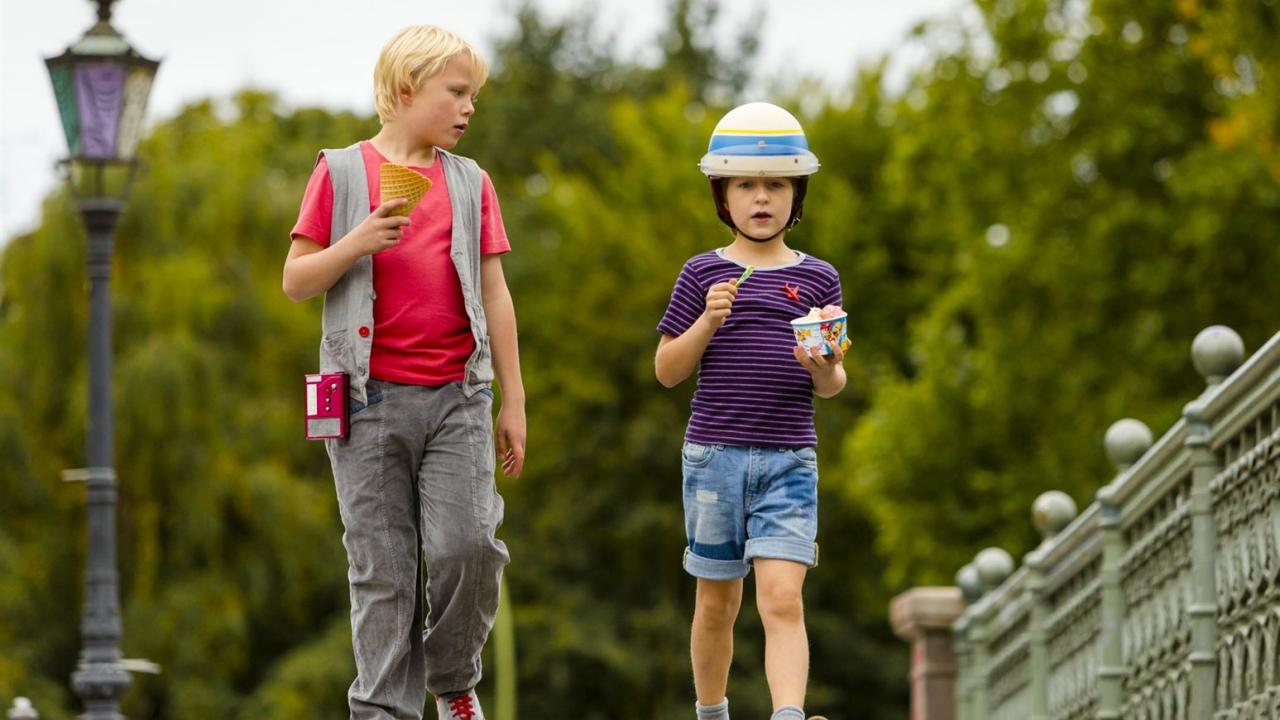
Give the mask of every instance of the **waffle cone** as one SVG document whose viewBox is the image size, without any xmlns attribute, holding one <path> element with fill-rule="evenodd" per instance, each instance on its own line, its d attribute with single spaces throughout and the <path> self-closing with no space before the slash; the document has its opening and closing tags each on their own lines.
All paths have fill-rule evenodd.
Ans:
<svg viewBox="0 0 1280 720">
<path fill-rule="evenodd" d="M 417 172 L 407 167 L 392 163 L 383 163 L 380 167 L 380 191 L 381 202 L 385 203 L 396 198 L 407 198 L 407 205 L 391 210 L 389 214 L 394 215 L 408 216 L 412 210 L 431 186 L 431 181 Z"/>
</svg>

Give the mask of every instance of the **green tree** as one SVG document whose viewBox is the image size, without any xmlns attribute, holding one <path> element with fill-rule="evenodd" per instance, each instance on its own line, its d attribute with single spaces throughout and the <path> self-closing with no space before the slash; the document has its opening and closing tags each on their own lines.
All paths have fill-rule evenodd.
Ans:
<svg viewBox="0 0 1280 720">
<path fill-rule="evenodd" d="M 691 693 L 686 646 L 693 584 L 678 565 L 682 542 L 677 453 L 690 390 L 662 391 L 653 378 L 654 327 L 682 258 L 722 240 L 704 180 L 693 167 L 716 116 L 725 109 L 690 91 L 724 96 L 743 81 L 732 64 L 707 57 L 712 3 L 673 3 L 678 44 L 669 44 L 670 68 L 625 64 L 594 46 L 588 20 L 555 27 L 527 14 L 495 60 L 495 74 L 465 148 L 493 171 L 517 251 L 505 262 L 521 318 L 531 417 L 530 459 L 525 478 L 502 485 L 511 511 L 503 531 L 516 557 L 509 574 L 519 636 L 522 708 L 528 717 L 555 717 L 598 707 L 595 717 L 654 718 L 687 714 Z M 154 128 L 141 149 L 148 163 L 117 233 L 114 290 L 120 553 L 126 655 L 158 661 L 163 674 L 137 678 L 125 704 L 130 717 L 294 717 L 340 715 L 351 668 L 341 533 L 324 452 L 300 439 L 297 375 L 314 367 L 320 301 L 295 306 L 281 297 L 279 272 L 298 201 L 318 148 L 344 145 L 376 131 L 372 119 L 305 109 L 283 114 L 272 96 L 246 91 L 229 103 L 197 102 Z M 82 493 L 58 480 L 60 469 L 83 464 L 85 303 L 81 230 L 65 196 L 51 197 L 40 229 L 7 245 L 1 262 L 0 367 L 24 381 L 0 388 L 0 636 L 0 696 L 33 695 L 44 717 L 69 717 L 75 704 L 66 687 L 77 656 L 84 517 Z M 815 702 L 888 710 L 900 705 L 901 672 L 874 659 L 903 654 L 884 627 L 874 558 L 830 551 L 814 581 Z M 734 706 L 765 713 L 758 619 L 746 615 Z M 866 545 L 872 530 L 857 509 L 825 489 L 832 547 Z M 537 118 L 526 135 L 515 133 L 510 117 Z"/>
<path fill-rule="evenodd" d="M 314 148 L 369 131 L 369 121 L 306 110 L 282 120 L 267 96 L 247 92 L 237 99 L 233 122 L 222 121 L 210 103 L 192 106 L 148 136 L 142 153 L 151 160 L 120 226 L 115 264 L 117 470 L 120 477 L 120 557 L 127 656 L 153 658 L 165 667 L 163 676 L 139 679 L 127 702 L 130 716 L 234 714 L 242 699 L 274 665 L 307 653 L 307 638 L 345 614 L 343 558 L 325 460 L 298 439 L 295 404 L 282 388 L 295 385 L 298 369 L 312 363 L 317 331 L 306 308 L 279 302 L 279 263 Z M 3 453 L 5 502 L 0 510 L 6 585 L 0 643 L 17 651 L 14 667 L 0 672 L 0 693 L 33 692 L 45 717 L 71 704 L 64 688 L 77 654 L 84 518 L 83 491 L 59 482 L 59 470 L 83 465 L 85 286 L 80 228 L 63 197 L 47 204 L 47 222 L 32 235 L 11 241 L 4 255 L 3 363 L 24 382 L 7 385 L 0 408 L 22 408 L 22 422 L 0 424 L 15 451 Z"/>
<path fill-rule="evenodd" d="M 1032 498 L 1050 488 L 1066 490 L 1083 506 L 1111 475 L 1101 450 L 1101 436 L 1111 421 L 1130 414 L 1165 429 L 1200 386 L 1187 358 L 1190 339 L 1206 324 L 1230 323 L 1256 348 L 1275 330 L 1271 313 L 1255 300 L 1256 288 L 1280 267 L 1280 252 L 1269 239 L 1277 229 L 1277 176 L 1262 149 L 1274 142 L 1274 126 L 1260 134 L 1249 118 L 1276 98 L 1226 92 L 1239 87 L 1215 78 L 1214 55 L 1195 27 L 1217 14 L 1189 3 L 1065 3 L 1004 0 L 980 4 L 994 51 L 973 40 L 940 56 L 912 82 L 899 106 L 886 176 L 933 208 L 920 213 L 950 236 L 951 277 L 911 325 L 909 371 L 876 386 L 870 410 L 849 437 L 845 457 L 850 491 L 874 513 L 891 586 L 945 581 L 985 543 L 1026 551 L 1035 542 L 1027 519 Z M 1270 17 L 1267 3 L 1239 3 Z M 1250 37 L 1221 30 L 1216 39 Z"/>
<path fill-rule="evenodd" d="M 1164 428 L 1199 386 L 1186 358 L 1190 337 L 1212 321 L 1233 324 L 1255 348 L 1275 329 L 1258 289 L 1280 269 L 1280 164 L 1276 156 L 1276 8 L 1265 1 L 1147 3 L 983 0 L 980 27 L 926 24 L 916 39 L 934 53 L 901 93 L 886 93 L 883 63 L 851 77 L 847 104 L 799 82 L 780 101 L 799 110 L 824 170 L 813 179 L 805 220 L 787 240 L 840 268 L 855 341 L 847 393 L 819 404 L 823 561 L 806 586 L 813 649 L 812 709 L 886 719 L 905 715 L 906 648 L 887 634 L 886 601 L 905 585 L 944 582 L 984 544 L 1030 548 L 1029 502 L 1043 489 L 1063 488 L 1083 504 L 1109 475 L 1099 444 L 1107 424 L 1125 414 Z M 686 644 L 694 583 L 682 572 L 678 450 L 692 383 L 668 392 L 653 380 L 654 329 L 682 260 L 728 240 L 695 165 L 716 118 L 740 98 L 753 43 L 726 52 L 710 41 L 717 3 L 673 1 L 657 68 L 619 58 L 588 16 L 554 25 L 523 5 L 513 35 L 498 40 L 493 75 L 463 148 L 493 173 L 516 250 L 503 262 L 518 306 L 531 422 L 526 476 L 500 485 L 511 509 L 502 532 L 515 556 L 508 576 L 519 638 L 522 709 L 528 717 L 656 718 L 686 715 L 691 695 Z M 372 118 L 305 109 L 284 113 L 271 95 L 247 91 L 227 103 L 195 103 L 159 125 L 142 146 L 148 164 L 117 235 L 115 359 L 122 582 L 127 655 L 160 661 L 164 674 L 138 679 L 126 702 L 130 717 L 340 715 L 351 667 L 341 532 L 324 452 L 299 438 L 297 376 L 314 366 L 320 301 L 291 305 L 280 294 L 280 263 L 315 152 L 374 134 Z M 18 381 L 0 387 L 0 698 L 29 693 L 47 718 L 71 716 L 67 678 L 75 666 L 84 536 L 83 492 L 58 480 L 61 469 L 82 465 L 86 311 L 82 233 L 65 196 L 50 197 L 40 229 L 9 242 L 0 261 L 0 370 Z M 767 713 L 759 621 L 746 603 L 730 692 L 742 713 Z"/>
</svg>

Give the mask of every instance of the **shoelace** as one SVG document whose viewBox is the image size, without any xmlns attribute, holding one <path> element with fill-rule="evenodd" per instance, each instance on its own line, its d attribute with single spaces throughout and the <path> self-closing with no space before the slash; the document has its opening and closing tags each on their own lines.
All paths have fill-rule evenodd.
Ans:
<svg viewBox="0 0 1280 720">
<path fill-rule="evenodd" d="M 447 701 L 451 711 L 452 717 L 458 720 L 472 720 L 476 717 L 472 702 L 470 693 L 466 693 L 455 697 Z"/>
</svg>

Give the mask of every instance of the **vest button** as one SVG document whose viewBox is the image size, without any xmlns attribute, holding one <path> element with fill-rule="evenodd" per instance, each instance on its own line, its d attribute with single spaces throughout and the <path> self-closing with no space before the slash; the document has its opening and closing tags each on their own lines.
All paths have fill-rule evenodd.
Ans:
<svg viewBox="0 0 1280 720">
<path fill-rule="evenodd" d="M 366 326 L 362 326 L 358 328 L 358 333 L 360 337 L 368 337 L 370 334 L 370 329 Z"/>
</svg>

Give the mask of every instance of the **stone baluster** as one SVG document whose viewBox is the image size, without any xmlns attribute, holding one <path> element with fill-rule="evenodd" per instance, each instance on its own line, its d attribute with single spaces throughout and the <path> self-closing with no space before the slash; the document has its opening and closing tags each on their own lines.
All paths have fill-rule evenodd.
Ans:
<svg viewBox="0 0 1280 720">
<path fill-rule="evenodd" d="M 986 720 L 990 715 L 988 686 L 989 662 L 990 625 L 998 610 L 989 595 L 1014 572 L 1014 563 L 1008 552 L 1000 548 L 993 547 L 979 551 L 973 562 L 985 596 L 976 606 L 968 633 L 973 673 L 972 718 Z"/>
<path fill-rule="evenodd" d="M 1123 655 L 1123 638 L 1125 615 L 1125 604 L 1123 588 L 1123 560 L 1127 547 L 1121 528 L 1121 508 L 1116 497 L 1119 485 L 1129 468 L 1149 450 L 1153 443 L 1152 431 L 1143 423 L 1135 419 L 1122 419 L 1112 424 L 1105 434 L 1104 444 L 1107 454 L 1117 469 L 1117 476 L 1097 493 L 1101 514 L 1099 525 L 1102 533 L 1103 553 L 1100 575 L 1101 591 L 1101 656 L 1099 666 L 1099 720 L 1117 720 L 1122 717 L 1126 668 Z"/>
<path fill-rule="evenodd" d="M 1027 591 L 1031 598 L 1028 638 L 1029 657 L 1031 666 L 1030 685 L 1030 720 L 1049 720 L 1048 692 L 1049 664 L 1047 643 L 1048 637 L 1049 605 L 1047 595 L 1047 553 L 1052 547 L 1052 539 L 1074 519 L 1077 513 L 1077 506 L 1070 496 L 1060 491 L 1048 491 L 1037 498 L 1032 507 L 1033 523 L 1043 538 L 1040 546 L 1026 556 L 1025 562 L 1028 568 Z"/>
<path fill-rule="evenodd" d="M 1192 479 L 1190 506 L 1192 538 L 1192 598 L 1188 611 L 1191 627 L 1191 696 L 1188 717 L 1209 719 L 1214 715 L 1216 703 L 1217 643 L 1217 597 L 1215 569 L 1217 548 L 1217 531 L 1213 515 L 1212 480 L 1223 468 L 1211 442 L 1211 426 L 1205 414 L 1206 403 L 1220 383 L 1240 366 L 1244 358 L 1244 344 L 1237 332 L 1225 326 L 1212 326 L 1198 333 L 1192 345 L 1192 359 L 1197 372 L 1206 380 L 1206 390 L 1196 399 L 1186 405 L 1183 414 L 1187 429 L 1185 445 L 1191 455 Z"/>
<path fill-rule="evenodd" d="M 970 648 L 969 636 L 970 617 L 965 613 L 954 626 L 957 667 L 957 720 L 975 720 L 972 711 L 974 677 L 978 677 L 974 668 Z M 956 582 L 966 606 L 971 606 L 978 602 L 983 593 L 976 567 L 969 562 L 956 573 Z"/>
</svg>

